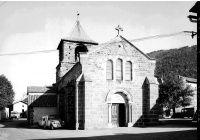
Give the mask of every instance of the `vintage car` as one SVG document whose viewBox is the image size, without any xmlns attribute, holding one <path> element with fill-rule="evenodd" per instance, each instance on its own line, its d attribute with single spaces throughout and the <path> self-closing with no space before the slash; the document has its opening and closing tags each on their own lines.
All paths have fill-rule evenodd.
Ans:
<svg viewBox="0 0 200 140">
<path fill-rule="evenodd" d="M 20 117 L 20 113 L 16 111 L 11 111 L 11 115 L 10 118 L 13 119 L 19 119 Z"/>
<path fill-rule="evenodd" d="M 40 120 L 39 119 L 38 124 L 40 127 L 44 127 L 45 119 L 47 116 L 42 116 Z"/>
<path fill-rule="evenodd" d="M 52 130 L 58 128 L 60 128 L 64 126 L 64 121 L 61 120 L 58 115 L 45 115 L 47 116 L 42 116 L 41 120 L 38 122 L 39 126 L 43 126 L 44 128 L 48 128 Z"/>
</svg>

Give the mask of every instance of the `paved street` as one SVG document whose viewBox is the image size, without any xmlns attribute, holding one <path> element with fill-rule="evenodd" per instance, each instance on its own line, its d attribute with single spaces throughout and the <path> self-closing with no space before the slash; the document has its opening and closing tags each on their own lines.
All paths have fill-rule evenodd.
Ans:
<svg viewBox="0 0 200 140">
<path fill-rule="evenodd" d="M 47 130 L 40 128 L 35 127 L 29 128 L 26 124 L 26 120 L 22 119 L 20 120 L 15 120 L 8 122 L 0 123 L 0 140 L 66 140 L 75 139 L 75 140 L 79 139 L 88 140 L 86 139 L 93 140 L 126 140 L 124 139 L 131 140 L 197 140 L 197 130 L 196 126 L 192 125 L 191 120 L 192 119 L 167 119 L 161 120 L 163 123 L 157 126 L 153 127 L 138 127 L 126 128 L 128 127 L 120 128 L 105 129 L 95 130 L 67 130 L 63 129 L 55 130 Z"/>
</svg>

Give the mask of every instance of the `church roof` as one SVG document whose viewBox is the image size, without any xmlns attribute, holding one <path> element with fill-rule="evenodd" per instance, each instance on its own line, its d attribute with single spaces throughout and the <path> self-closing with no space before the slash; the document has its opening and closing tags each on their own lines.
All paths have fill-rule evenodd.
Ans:
<svg viewBox="0 0 200 140">
<path fill-rule="evenodd" d="M 73 29 L 69 35 L 69 37 L 63 39 L 63 40 L 75 42 L 82 43 L 87 43 L 97 45 L 98 43 L 92 40 L 83 29 L 79 21 L 77 19 L 75 27 Z"/>
</svg>

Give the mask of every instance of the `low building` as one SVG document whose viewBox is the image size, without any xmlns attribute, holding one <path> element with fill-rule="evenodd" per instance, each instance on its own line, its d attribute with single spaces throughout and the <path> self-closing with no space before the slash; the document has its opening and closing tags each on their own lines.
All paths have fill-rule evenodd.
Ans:
<svg viewBox="0 0 200 140">
<path fill-rule="evenodd" d="M 57 103 L 57 88 L 55 87 L 43 87 L 31 86 L 27 88 L 28 104 L 28 117 L 27 119 L 29 124 L 31 125 L 36 124 L 41 117 L 47 115 L 51 115 L 58 114 Z"/>
</svg>

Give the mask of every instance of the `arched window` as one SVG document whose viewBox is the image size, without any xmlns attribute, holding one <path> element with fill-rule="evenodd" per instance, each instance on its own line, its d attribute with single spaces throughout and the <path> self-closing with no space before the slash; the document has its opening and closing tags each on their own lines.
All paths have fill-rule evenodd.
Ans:
<svg viewBox="0 0 200 140">
<path fill-rule="evenodd" d="M 116 80 L 122 80 L 123 78 L 123 68 L 122 59 L 117 59 L 116 64 Z"/>
<path fill-rule="evenodd" d="M 132 80 L 132 63 L 129 61 L 127 61 L 125 65 L 126 65 L 125 70 L 126 79 L 127 81 Z"/>
<path fill-rule="evenodd" d="M 108 80 L 112 80 L 113 78 L 113 64 L 112 60 L 108 60 L 106 64 L 106 79 Z"/>
<path fill-rule="evenodd" d="M 80 56 L 79 52 L 88 52 L 87 47 L 85 45 L 81 44 L 79 44 L 75 49 L 75 61 L 80 61 L 79 58 L 80 60 Z"/>
</svg>

